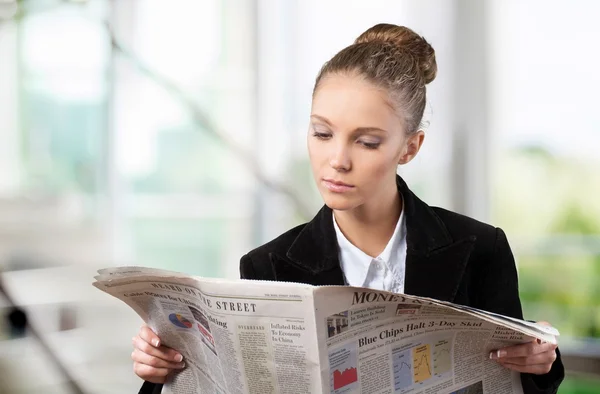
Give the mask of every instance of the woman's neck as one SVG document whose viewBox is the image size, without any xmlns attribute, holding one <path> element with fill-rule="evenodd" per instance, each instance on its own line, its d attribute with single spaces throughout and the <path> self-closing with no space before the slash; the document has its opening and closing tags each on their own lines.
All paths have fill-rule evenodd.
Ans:
<svg viewBox="0 0 600 394">
<path fill-rule="evenodd" d="M 382 253 L 393 234 L 402 211 L 402 200 L 395 185 L 394 189 L 375 199 L 354 209 L 345 211 L 334 211 L 335 219 L 340 229 L 346 238 L 354 245 L 371 257 L 376 257 Z"/>
</svg>

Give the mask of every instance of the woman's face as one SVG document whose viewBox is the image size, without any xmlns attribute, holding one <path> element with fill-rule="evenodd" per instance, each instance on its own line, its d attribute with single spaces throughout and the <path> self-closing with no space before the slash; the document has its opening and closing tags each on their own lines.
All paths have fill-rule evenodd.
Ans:
<svg viewBox="0 0 600 394">
<path fill-rule="evenodd" d="M 330 75 L 323 78 L 313 98 L 308 140 L 308 148 L 313 174 L 319 190 L 326 205 L 335 210 L 348 210 L 357 208 L 365 204 L 377 204 L 378 198 L 396 190 L 395 176 L 398 164 L 404 164 L 417 154 L 411 154 L 411 142 L 414 138 L 407 138 L 401 120 L 386 99 L 386 93 L 360 77 L 340 75 Z M 422 142 L 422 132 L 418 138 Z"/>
</svg>

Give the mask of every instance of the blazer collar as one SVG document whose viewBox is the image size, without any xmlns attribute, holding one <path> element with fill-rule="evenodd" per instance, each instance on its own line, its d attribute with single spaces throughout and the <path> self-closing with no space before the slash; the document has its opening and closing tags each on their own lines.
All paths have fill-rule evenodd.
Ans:
<svg viewBox="0 0 600 394">
<path fill-rule="evenodd" d="M 432 209 L 412 193 L 402 178 L 397 175 L 397 187 L 403 198 L 403 207 L 406 218 L 407 234 L 407 252 L 405 290 L 407 294 L 419 295 L 446 300 L 453 300 L 475 239 L 471 237 L 465 240 L 453 240 L 444 224 Z M 310 222 L 305 225 L 288 250 L 286 256 L 289 261 L 299 268 L 310 276 L 321 277 L 312 284 L 343 284 L 344 280 L 339 261 L 338 246 L 333 223 L 332 210 L 325 205 Z M 277 276 L 278 267 L 274 261 L 274 268 Z M 287 279 L 280 276 L 281 281 Z"/>
<path fill-rule="evenodd" d="M 332 210 L 328 207 L 324 205 L 310 223 L 306 224 L 294 241 L 287 252 L 286 257 L 299 266 L 315 274 L 335 268 L 339 266 L 338 246 L 333 223 Z"/>
<path fill-rule="evenodd" d="M 308 222 L 292 244 L 287 253 L 287 257 L 297 264 L 314 273 L 318 273 L 334 268 L 339 265 L 338 246 L 333 224 L 332 211 L 329 207 L 323 206 L 312 221 Z M 421 254 L 427 254 L 432 251 L 450 244 L 452 240 L 444 225 L 430 207 L 415 196 L 401 177 L 397 175 L 397 187 L 403 198 L 403 209 L 406 217 L 407 235 L 407 244 L 408 252 L 415 252 Z"/>
</svg>

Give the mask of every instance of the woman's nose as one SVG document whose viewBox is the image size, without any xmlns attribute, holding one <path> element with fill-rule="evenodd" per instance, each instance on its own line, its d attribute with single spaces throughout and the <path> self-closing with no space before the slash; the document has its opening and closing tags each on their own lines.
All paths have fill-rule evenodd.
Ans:
<svg viewBox="0 0 600 394">
<path fill-rule="evenodd" d="M 330 166 L 337 171 L 349 171 L 351 168 L 351 164 L 350 153 L 347 147 L 343 146 L 339 146 L 332 152 L 330 162 Z"/>
</svg>

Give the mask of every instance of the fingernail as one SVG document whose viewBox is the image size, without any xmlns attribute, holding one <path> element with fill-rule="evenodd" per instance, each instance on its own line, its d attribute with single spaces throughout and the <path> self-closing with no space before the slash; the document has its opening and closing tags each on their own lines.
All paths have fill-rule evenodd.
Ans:
<svg viewBox="0 0 600 394">
<path fill-rule="evenodd" d="M 176 362 L 181 362 L 183 360 L 183 356 L 180 354 L 178 354 L 175 358 Z"/>
<path fill-rule="evenodd" d="M 157 339 L 156 338 L 153 342 L 153 344 L 155 347 L 159 347 L 160 345 L 160 341 Z"/>
<path fill-rule="evenodd" d="M 494 359 L 494 352 L 490 352 L 489 355 L 489 359 Z"/>
<path fill-rule="evenodd" d="M 177 366 L 180 368 L 184 368 L 185 367 L 185 363 L 183 362 L 182 362 Z"/>
<path fill-rule="evenodd" d="M 506 355 L 506 351 L 502 350 L 498 350 L 497 353 L 497 357 L 500 358 L 505 357 Z"/>
</svg>

